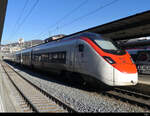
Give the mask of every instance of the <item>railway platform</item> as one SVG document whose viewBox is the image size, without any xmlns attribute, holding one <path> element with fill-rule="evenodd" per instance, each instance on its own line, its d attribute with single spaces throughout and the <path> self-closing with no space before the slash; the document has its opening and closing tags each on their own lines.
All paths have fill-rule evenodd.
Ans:
<svg viewBox="0 0 150 116">
<path fill-rule="evenodd" d="M 20 108 L 16 106 L 16 104 L 13 94 L 13 90 L 12 92 L 10 88 L 12 88 L 8 83 L 6 77 L 7 77 L 6 74 L 5 74 L 3 69 L 1 65 L 1 61 L 0 63 L 0 112 L 12 112 L 21 111 L 18 109 Z"/>
<path fill-rule="evenodd" d="M 1 94 L 0 96 L 0 112 L 4 112 L 3 105 L 1 97 Z"/>
</svg>

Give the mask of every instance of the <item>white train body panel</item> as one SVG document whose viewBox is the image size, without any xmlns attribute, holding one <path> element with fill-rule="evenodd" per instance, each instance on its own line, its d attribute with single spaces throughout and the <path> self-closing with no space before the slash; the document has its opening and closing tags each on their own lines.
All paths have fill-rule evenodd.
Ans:
<svg viewBox="0 0 150 116">
<path fill-rule="evenodd" d="M 80 72 L 80 73 L 89 75 L 96 78 L 98 80 L 100 80 L 105 83 L 111 85 L 113 85 L 113 67 L 102 58 L 89 44 L 82 40 L 78 40 L 80 44 L 84 44 L 85 46 L 85 48 L 84 57 L 81 57 L 81 53 L 77 52 L 77 57 L 78 59 L 75 68 L 76 68 L 76 72 Z"/>
<path fill-rule="evenodd" d="M 136 85 L 138 83 L 137 76 L 138 78 L 138 73 L 131 74 L 125 73 L 123 73 L 114 68 L 114 74 L 115 80 L 114 78 L 115 82 L 114 80 L 114 85 L 120 86 L 123 85 Z"/>
</svg>

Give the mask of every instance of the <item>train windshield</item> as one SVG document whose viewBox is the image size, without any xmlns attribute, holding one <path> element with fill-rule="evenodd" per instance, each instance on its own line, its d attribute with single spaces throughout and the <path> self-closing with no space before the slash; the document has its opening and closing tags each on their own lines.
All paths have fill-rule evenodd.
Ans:
<svg viewBox="0 0 150 116">
<path fill-rule="evenodd" d="M 126 54 L 125 50 L 121 50 L 121 49 L 118 44 L 117 44 L 113 41 L 110 39 L 104 38 L 100 35 L 95 33 L 86 33 L 85 36 L 89 38 L 98 46 L 104 51 L 110 53 L 120 55 Z"/>
<path fill-rule="evenodd" d="M 109 50 L 119 50 L 110 40 L 98 39 L 94 39 L 94 40 L 102 49 Z"/>
</svg>

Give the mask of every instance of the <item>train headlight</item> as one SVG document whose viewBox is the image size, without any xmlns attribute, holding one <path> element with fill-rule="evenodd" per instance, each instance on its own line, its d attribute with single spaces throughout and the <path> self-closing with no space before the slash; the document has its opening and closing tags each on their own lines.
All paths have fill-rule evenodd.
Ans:
<svg viewBox="0 0 150 116">
<path fill-rule="evenodd" d="M 107 62 L 111 64 L 115 64 L 116 62 L 111 58 L 107 56 L 103 56 L 103 57 Z"/>
</svg>

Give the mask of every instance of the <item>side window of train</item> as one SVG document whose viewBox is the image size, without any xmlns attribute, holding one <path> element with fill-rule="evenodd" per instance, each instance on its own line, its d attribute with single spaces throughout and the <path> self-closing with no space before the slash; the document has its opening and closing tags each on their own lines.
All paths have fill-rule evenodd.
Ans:
<svg viewBox="0 0 150 116">
<path fill-rule="evenodd" d="M 50 52 L 52 53 L 48 53 L 46 57 L 46 62 L 53 63 L 65 63 L 66 61 L 66 52 Z"/>
<path fill-rule="evenodd" d="M 84 45 L 83 44 L 79 44 L 78 47 L 79 52 L 83 52 L 84 50 Z"/>
<path fill-rule="evenodd" d="M 49 60 L 47 61 L 51 62 L 52 58 L 52 54 L 50 52 L 49 55 Z"/>
</svg>

